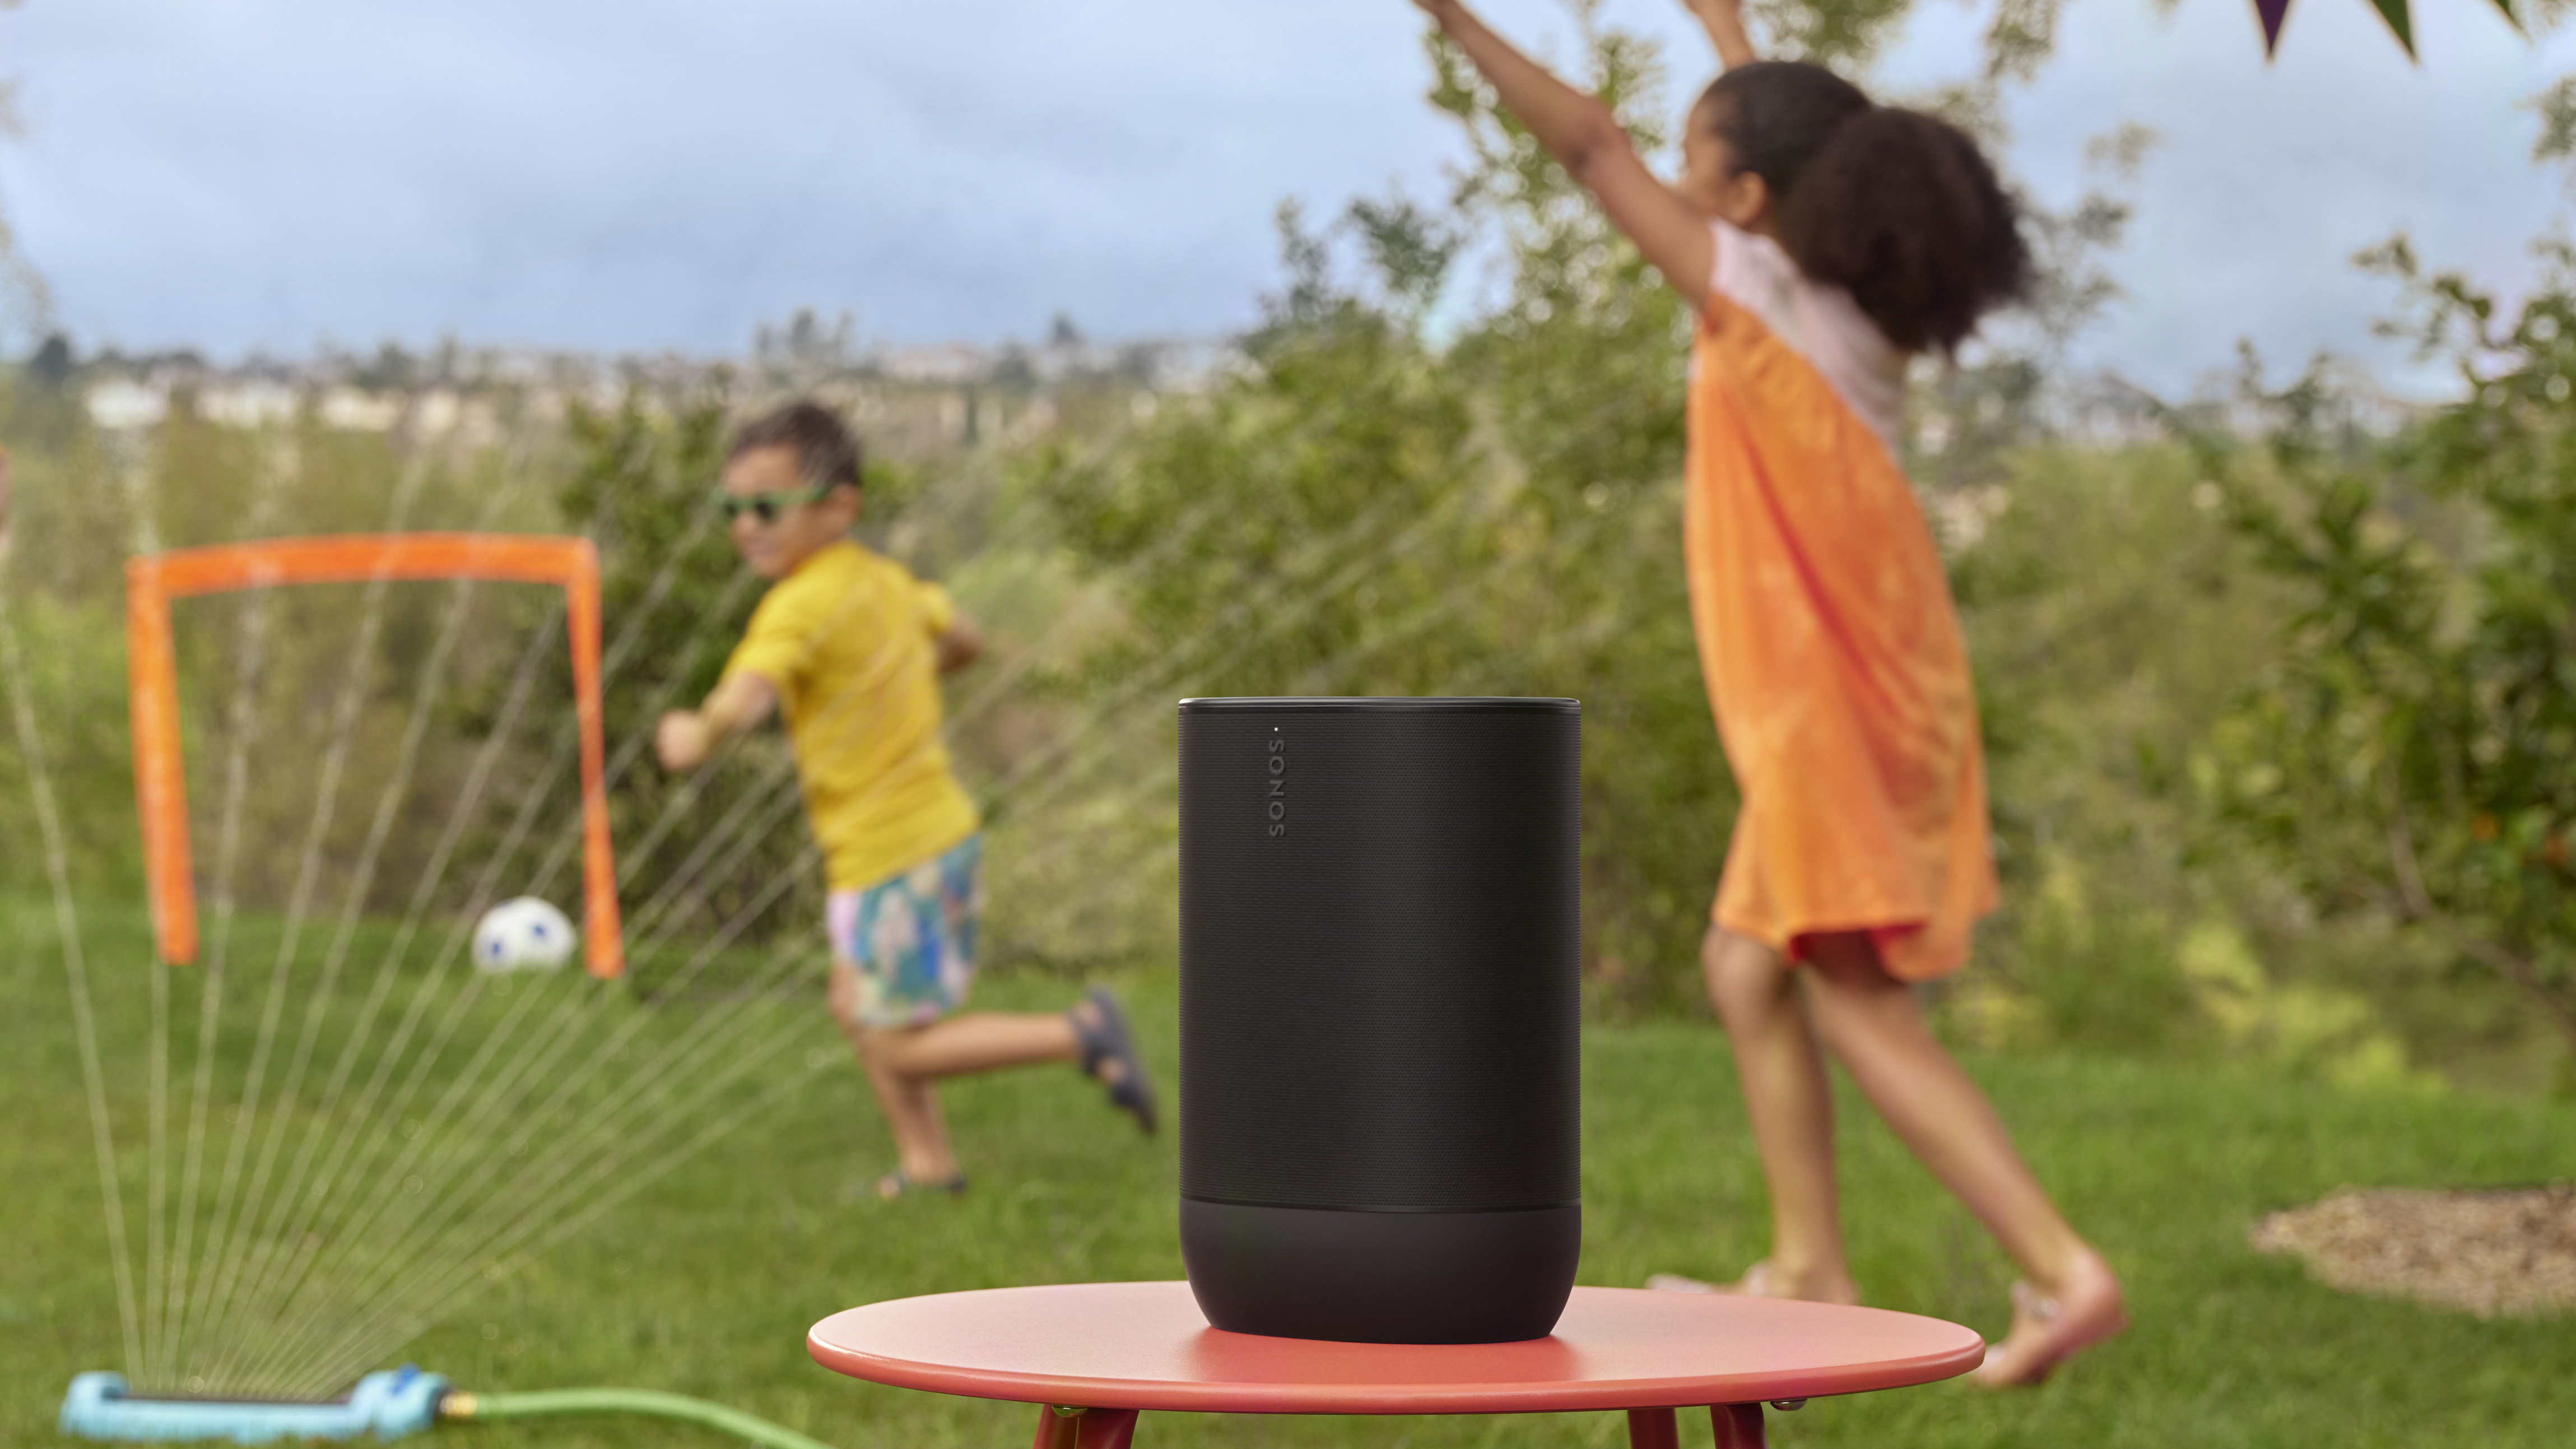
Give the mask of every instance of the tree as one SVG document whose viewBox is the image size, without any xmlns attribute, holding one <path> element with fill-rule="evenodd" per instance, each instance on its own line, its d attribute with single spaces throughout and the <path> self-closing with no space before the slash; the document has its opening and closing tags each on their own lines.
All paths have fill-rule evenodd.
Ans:
<svg viewBox="0 0 2576 1449">
<path fill-rule="evenodd" d="M 1095 656 L 1076 687 L 1096 703 L 1176 693 L 1471 693 L 1576 695 L 1586 702 L 1587 945 L 1595 986 L 1622 1006 L 1675 997 L 1687 978 L 1734 803 L 1696 667 L 1677 545 L 1685 324 L 1679 304 L 1451 54 L 1435 45 L 1435 103 L 1465 127 L 1474 151 L 1444 205 L 1393 197 L 1364 200 L 1320 230 L 1282 211 L 1287 281 L 1244 346 L 1246 364 L 1197 404 L 1165 407 L 1126 444 L 1099 455 L 1059 446 L 1039 461 L 1035 480 L 1085 564 L 1118 585 L 1132 628 L 1124 644 Z M 1578 10 L 1592 79 L 1652 144 L 1660 111 L 1651 48 Z M 1501 242 L 1504 297 L 1436 346 L 1430 321 L 1469 242 Z"/>
<path fill-rule="evenodd" d="M 663 773 L 646 750 L 660 711 L 694 706 L 713 685 L 760 596 L 759 581 L 736 558 L 712 496 L 723 455 L 726 414 L 721 400 L 702 401 L 667 417 L 632 393 L 613 411 L 576 406 L 569 419 L 576 464 L 556 494 L 564 518 L 599 546 L 607 689 L 605 731 L 612 757 L 611 816 L 618 847 L 634 972 L 641 989 L 652 992 L 689 954 L 650 949 L 679 930 L 701 940 L 724 928 L 759 940 L 809 901 L 800 863 L 805 842 L 792 763 L 774 734 L 755 735 L 690 777 Z M 556 665 L 549 685 L 562 719 L 571 719 L 569 668 Z M 570 780 L 557 783 L 569 802 Z"/>
<path fill-rule="evenodd" d="M 2390 442 L 2377 443 L 2340 424 L 2335 389 L 2318 368 L 2280 392 L 2249 391 L 2274 422 L 2261 448 L 2248 451 L 2203 434 L 2196 445 L 2263 566 L 2290 585 L 2300 605 L 2282 662 L 2224 723 L 2201 782 L 2228 819 L 2287 866 L 2324 911 L 2373 914 L 2431 936 L 2509 985 L 2576 1050 L 2576 715 L 2576 249 L 2551 245 L 2545 285 L 2512 315 L 2455 273 L 2426 277 L 2402 237 L 2364 259 L 2405 283 L 2414 309 L 2402 328 L 2458 370 L 2466 396 Z"/>
<path fill-rule="evenodd" d="M 30 377 L 45 388 L 58 388 L 67 382 L 79 363 L 67 336 L 58 332 L 47 333 L 28 364 Z"/>
</svg>

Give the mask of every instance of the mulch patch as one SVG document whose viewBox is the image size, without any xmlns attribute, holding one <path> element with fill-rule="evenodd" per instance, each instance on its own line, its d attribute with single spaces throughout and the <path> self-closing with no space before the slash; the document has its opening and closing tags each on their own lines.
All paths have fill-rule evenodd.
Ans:
<svg viewBox="0 0 2576 1449">
<path fill-rule="evenodd" d="M 2258 1250 L 2297 1257 L 2322 1282 L 2339 1290 L 2404 1299 L 2487 1317 L 2537 1316 L 2576 1308 L 2576 1183 L 2548 1187 L 2480 1190 L 2343 1189 L 2312 1205 L 2267 1215 L 2254 1226 L 2251 1239 Z"/>
</svg>

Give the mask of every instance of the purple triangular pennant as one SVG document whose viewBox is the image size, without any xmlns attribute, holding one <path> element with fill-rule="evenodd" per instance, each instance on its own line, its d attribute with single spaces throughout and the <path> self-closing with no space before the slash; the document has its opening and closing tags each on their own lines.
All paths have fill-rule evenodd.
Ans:
<svg viewBox="0 0 2576 1449">
<path fill-rule="evenodd" d="M 2253 0 L 2265 35 L 2267 60 L 2275 52 L 2290 0 Z"/>
</svg>

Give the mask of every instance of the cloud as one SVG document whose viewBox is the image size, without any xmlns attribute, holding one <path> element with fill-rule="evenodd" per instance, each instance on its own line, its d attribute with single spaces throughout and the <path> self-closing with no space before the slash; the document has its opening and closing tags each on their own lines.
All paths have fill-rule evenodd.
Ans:
<svg viewBox="0 0 2576 1449">
<path fill-rule="evenodd" d="M 1434 189 L 1455 138 L 1426 106 L 1415 13 L 1392 0 L 1130 0 L 1102 7 L 967 0 L 938 5 L 453 0 L 435 7 L 323 0 L 40 0 L 0 18 L 0 44 L 25 82 L 31 134 L 0 152 L 0 193 L 85 339 L 237 351 L 396 336 L 725 352 L 798 305 L 856 312 L 868 334 L 905 340 L 1031 336 L 1060 308 L 1098 334 L 1207 333 L 1242 325 L 1276 275 L 1272 209 L 1294 195 L 1320 213 L 1393 182 Z M 2060 201 L 2080 192 L 2082 141 L 2125 120 L 2166 133 L 2138 188 L 2139 219 L 2117 267 L 2132 296 L 2092 339 L 2087 355 L 2169 388 L 2224 362 L 2241 334 L 2288 361 L 2320 346 L 2362 350 L 2385 291 L 2347 266 L 2349 253 L 2405 225 L 2438 262 L 2527 277 L 2518 247 L 2548 220 L 2558 193 L 2525 159 L 2533 120 L 2512 105 L 2574 59 L 2567 45 L 2525 46 L 2482 5 L 2419 6 L 2424 67 L 2409 68 L 2361 0 L 2308 0 L 2267 69 L 2244 5 L 2194 0 L 2168 22 L 2143 0 L 2097 0 L 2067 17 L 2057 59 L 2016 103 L 2013 168 Z M 1921 9 L 1885 72 L 1900 87 L 1955 73 L 1973 50 L 1972 16 L 1937 4 Z M 1611 16 L 1673 38 L 1676 83 L 1701 73 L 1700 47 L 1671 5 L 1617 0 Z M 1505 0 L 1494 11 L 1512 33 L 1563 43 L 1564 25 L 1547 0 Z"/>
</svg>

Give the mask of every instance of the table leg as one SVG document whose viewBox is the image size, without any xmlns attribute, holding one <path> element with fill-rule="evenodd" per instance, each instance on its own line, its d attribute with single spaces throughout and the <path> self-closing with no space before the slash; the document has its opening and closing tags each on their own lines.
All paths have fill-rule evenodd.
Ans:
<svg viewBox="0 0 2576 1449">
<path fill-rule="evenodd" d="M 1757 1403 L 1714 1405 L 1710 1409 L 1714 1434 L 1714 1449 L 1767 1449 L 1762 1404 Z"/>
<path fill-rule="evenodd" d="M 1064 1412 L 1055 1406 L 1041 1405 L 1033 1449 L 1130 1449 L 1138 1416 L 1137 1410 L 1090 1408 Z"/>
<path fill-rule="evenodd" d="M 1675 1409 L 1667 1407 L 1646 1409 L 1627 1410 L 1629 1449 L 1679 1449 L 1679 1435 Z"/>
</svg>

